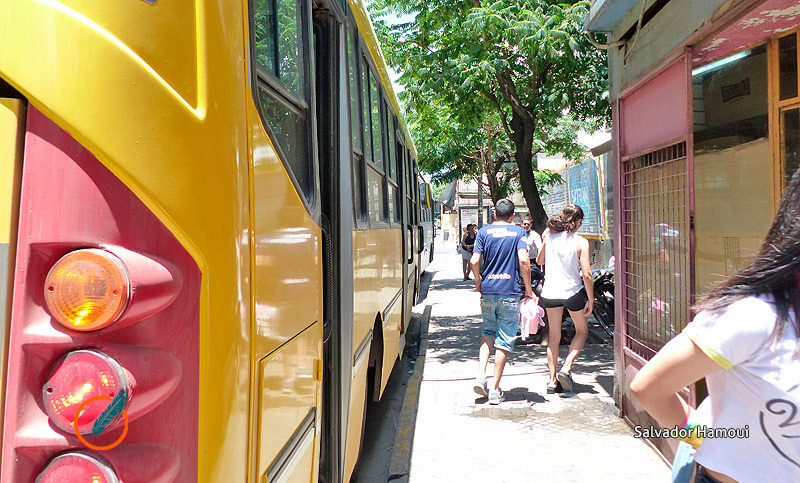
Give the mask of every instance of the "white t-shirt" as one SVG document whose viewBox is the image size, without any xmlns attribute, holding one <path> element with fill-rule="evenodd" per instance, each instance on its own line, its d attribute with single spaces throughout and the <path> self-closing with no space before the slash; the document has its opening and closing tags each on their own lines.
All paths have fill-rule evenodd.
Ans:
<svg viewBox="0 0 800 483">
<path fill-rule="evenodd" d="M 777 482 L 800 482 L 800 359 L 793 356 L 797 345 L 796 335 L 791 323 L 787 323 L 783 334 L 777 341 L 768 343 L 776 322 L 775 306 L 771 295 L 741 299 L 723 310 L 712 312 L 702 312 L 682 331 L 701 349 L 724 368 L 706 377 L 709 395 L 698 408 L 698 413 L 710 415 L 710 428 L 732 430 L 730 434 L 738 437 L 706 437 L 695 455 L 697 461 L 708 468 L 722 473 L 742 483 L 770 481 Z"/>
<path fill-rule="evenodd" d="M 583 288 L 583 282 L 579 260 L 577 253 L 578 244 L 582 237 L 572 232 L 565 232 L 551 233 L 547 236 L 547 243 L 545 247 L 545 277 L 541 297 L 548 299 L 561 300 L 569 299 Z"/>
<path fill-rule="evenodd" d="M 536 231 L 532 230 L 526 235 L 526 241 L 528 248 L 529 255 L 529 259 L 534 260 L 536 259 L 539 250 L 542 245 L 542 240 L 540 235 Z"/>
</svg>

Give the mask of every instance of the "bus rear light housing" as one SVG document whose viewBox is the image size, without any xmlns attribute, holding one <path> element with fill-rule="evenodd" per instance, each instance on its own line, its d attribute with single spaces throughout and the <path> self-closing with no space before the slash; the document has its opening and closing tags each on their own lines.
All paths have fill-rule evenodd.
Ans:
<svg viewBox="0 0 800 483">
<path fill-rule="evenodd" d="M 174 481 L 199 481 L 200 441 L 199 409 L 204 397 L 200 389 L 200 350 L 203 270 L 181 240 L 181 226 L 165 210 L 162 215 L 173 224 L 169 228 L 146 202 L 162 210 L 164 199 L 151 193 L 144 182 L 140 198 L 112 170 L 126 171 L 126 159 L 110 156 L 102 162 L 72 136 L 29 103 L 25 129 L 12 299 L 6 342 L 8 367 L 16 368 L 5 375 L 0 482 L 33 482 L 43 473 L 39 481 L 71 481 L 54 472 L 50 480 L 43 479 L 58 467 L 44 470 L 55 455 L 73 453 L 84 444 L 66 425 L 70 417 L 56 405 L 46 409 L 47 380 L 55 395 L 55 363 L 69 352 L 90 351 L 107 355 L 122 367 L 130 390 L 122 418 L 102 432 L 98 440 L 91 438 L 91 428 L 80 433 L 90 443 L 109 446 L 119 440 L 118 446 L 100 453 L 121 481 L 163 483 Z M 114 323 L 85 332 L 68 328 L 55 319 L 45 299 L 47 275 L 60 259 L 71 252 L 88 249 L 106 252 L 123 264 L 129 283 L 128 301 Z M 62 417 L 62 428 L 55 424 L 56 412 Z M 100 401 L 100 409 L 108 408 L 110 401 Z M 135 185 L 143 179 L 134 176 L 129 180 Z M 75 376 L 74 385 L 86 385 Z M 93 401 L 84 409 L 92 411 Z M 103 391 L 102 398 L 112 397 Z"/>
</svg>

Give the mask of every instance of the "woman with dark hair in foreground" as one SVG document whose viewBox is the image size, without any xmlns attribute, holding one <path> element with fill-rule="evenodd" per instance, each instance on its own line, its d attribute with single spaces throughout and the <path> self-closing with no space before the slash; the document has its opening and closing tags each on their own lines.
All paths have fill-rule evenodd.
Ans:
<svg viewBox="0 0 800 483">
<path fill-rule="evenodd" d="M 631 383 L 630 389 L 634 396 L 665 429 L 680 428 L 680 438 L 696 448 L 694 481 L 713 482 L 800 481 L 800 361 L 797 356 L 800 349 L 798 318 L 800 310 L 800 170 L 785 191 L 779 212 L 755 260 L 712 290 L 696 309 L 698 313 L 682 332 L 663 347 L 639 372 Z M 676 393 L 704 377 L 707 383 L 709 395 L 695 411 Z"/>
</svg>

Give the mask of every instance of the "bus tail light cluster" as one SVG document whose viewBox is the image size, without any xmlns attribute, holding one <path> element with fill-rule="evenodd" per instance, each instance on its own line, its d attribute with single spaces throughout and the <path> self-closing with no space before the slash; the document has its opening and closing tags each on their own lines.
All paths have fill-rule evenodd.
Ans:
<svg viewBox="0 0 800 483">
<path fill-rule="evenodd" d="M 148 482 L 197 481 L 199 374 L 200 271 L 194 260 L 172 233 L 113 173 L 73 138 L 32 106 L 28 107 L 11 316 L 0 481 L 73 482 Z"/>
</svg>

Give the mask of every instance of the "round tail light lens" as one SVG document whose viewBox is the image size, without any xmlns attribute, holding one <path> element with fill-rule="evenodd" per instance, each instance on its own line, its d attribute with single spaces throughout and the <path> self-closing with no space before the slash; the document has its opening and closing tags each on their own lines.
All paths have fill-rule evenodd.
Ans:
<svg viewBox="0 0 800 483">
<path fill-rule="evenodd" d="M 83 249 L 71 252 L 60 259 L 51 269 L 47 276 L 45 284 L 45 301 L 50 314 L 64 327 L 79 331 L 88 331 L 100 329 L 114 323 L 126 309 L 130 291 L 130 281 L 124 265 L 117 257 L 105 251 L 97 249 Z"/>
<path fill-rule="evenodd" d="M 118 392 L 124 389 L 130 399 L 130 390 L 125 370 L 115 359 L 99 351 L 87 349 L 72 351 L 61 357 L 51 369 L 43 388 L 43 399 L 46 412 L 53 423 L 62 430 L 71 434 L 75 434 L 73 423 L 76 415 L 84 402 L 93 397 L 102 396 L 113 398 Z M 94 422 L 109 405 L 110 401 L 106 399 L 99 399 L 87 403 L 78 416 L 78 427 L 81 434 L 91 433 Z"/>
<path fill-rule="evenodd" d="M 119 479 L 109 464 L 97 457 L 78 452 L 69 452 L 60 455 L 51 460 L 36 479 L 36 483 L 119 483 Z"/>
</svg>

